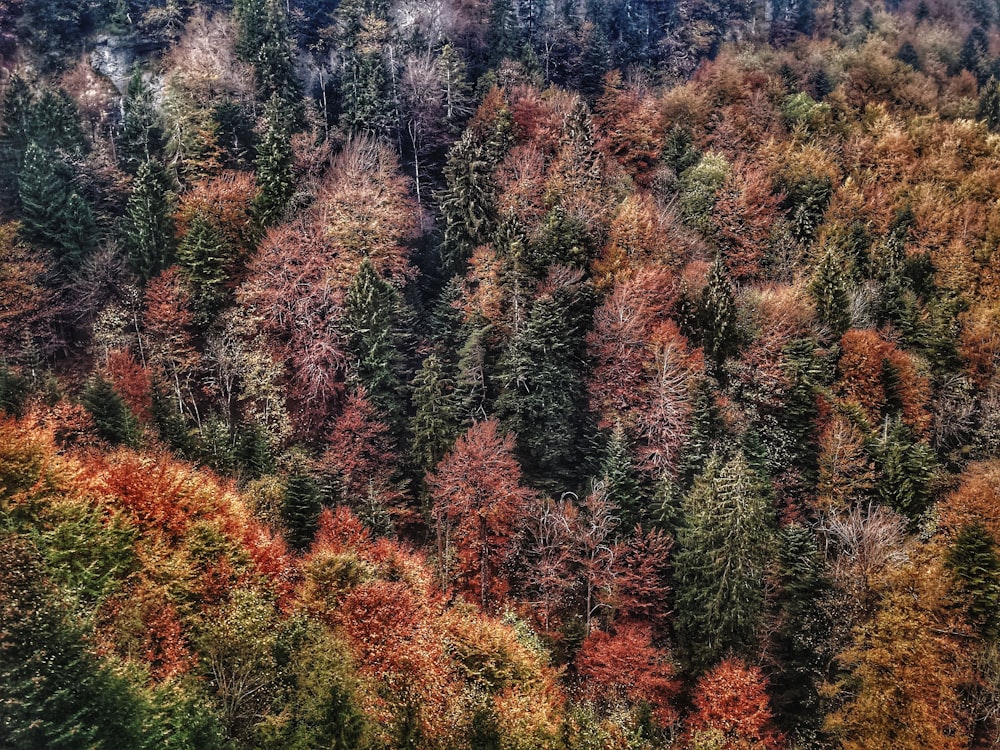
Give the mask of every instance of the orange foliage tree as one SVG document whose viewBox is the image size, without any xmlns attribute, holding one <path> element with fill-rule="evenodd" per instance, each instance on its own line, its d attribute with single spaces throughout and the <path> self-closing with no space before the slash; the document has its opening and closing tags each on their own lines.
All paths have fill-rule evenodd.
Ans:
<svg viewBox="0 0 1000 750">
<path fill-rule="evenodd" d="M 532 492 L 521 486 L 521 470 L 513 454 L 514 436 L 500 434 L 496 419 L 474 423 L 426 479 L 432 498 L 438 537 L 438 550 L 442 565 L 447 564 L 448 546 L 453 539 L 456 548 L 458 583 L 463 592 L 487 610 L 495 610 L 504 599 L 510 586 L 506 569 L 516 555 L 520 532 L 526 523 Z"/>
</svg>

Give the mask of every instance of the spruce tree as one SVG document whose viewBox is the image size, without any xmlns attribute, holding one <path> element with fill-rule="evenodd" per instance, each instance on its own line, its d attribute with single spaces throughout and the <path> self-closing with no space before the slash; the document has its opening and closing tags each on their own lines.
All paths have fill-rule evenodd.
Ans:
<svg viewBox="0 0 1000 750">
<path fill-rule="evenodd" d="M 934 482 L 938 469 L 938 464 L 933 450 L 925 443 L 915 440 L 908 426 L 898 417 L 889 420 L 884 427 L 882 435 L 874 442 L 873 451 L 876 465 L 878 469 L 877 496 L 880 502 L 915 521 L 929 506 L 934 495 Z"/>
<path fill-rule="evenodd" d="M 978 117 L 985 121 L 990 131 L 995 133 L 1000 131 L 1000 84 L 995 76 L 991 76 L 981 91 L 979 100 Z"/>
<path fill-rule="evenodd" d="M 171 264 L 173 257 L 175 229 L 171 211 L 172 207 L 165 173 L 161 164 L 155 161 L 147 161 L 138 168 L 132 193 L 129 198 L 122 226 L 123 242 L 131 268 L 143 279 L 148 280 Z"/>
<path fill-rule="evenodd" d="M 27 148 L 19 186 L 21 208 L 21 232 L 24 239 L 52 250 L 63 271 L 73 271 L 79 268 L 82 261 L 96 246 L 96 228 L 88 204 L 73 190 L 68 167 L 33 142 Z"/>
<path fill-rule="evenodd" d="M 607 498 L 619 508 L 620 530 L 626 534 L 630 534 L 637 524 L 645 524 L 649 517 L 647 499 L 639 480 L 639 476 L 632 459 L 630 442 L 623 426 L 619 422 L 615 426 L 607 445 L 599 468 L 598 475 L 603 483 Z"/>
<path fill-rule="evenodd" d="M 316 482 L 309 475 L 297 471 L 288 478 L 284 494 L 282 509 L 282 519 L 287 530 L 287 539 L 290 546 L 297 551 L 302 552 L 312 543 L 321 510 L 321 492 Z"/>
<path fill-rule="evenodd" d="M 777 670 L 771 680 L 776 712 L 792 736 L 805 746 L 812 746 L 820 732 L 823 714 L 820 704 L 819 687 L 826 676 L 832 623 L 824 607 L 824 600 L 833 589 L 827 576 L 824 559 L 811 529 L 799 524 L 791 524 L 780 531 L 778 542 L 778 581 L 776 629 L 772 648 Z"/>
<path fill-rule="evenodd" d="M 815 302 L 817 315 L 821 323 L 829 329 L 832 339 L 839 339 L 850 326 L 851 321 L 850 310 L 850 302 L 844 280 L 844 270 L 832 250 L 828 250 L 819 265 L 808 288 Z"/>
<path fill-rule="evenodd" d="M 359 384 L 364 386 L 372 404 L 376 406 L 394 427 L 399 428 L 403 415 L 402 388 L 400 373 L 403 360 L 402 341 L 398 324 L 400 312 L 398 295 L 394 287 L 379 275 L 371 261 L 365 258 L 347 290 L 344 319 L 349 348 L 355 363 L 354 376 Z"/>
<path fill-rule="evenodd" d="M 253 201 L 253 212 L 261 226 L 269 226 L 279 222 L 294 193 L 295 185 L 292 167 L 293 157 L 290 140 L 290 123 L 279 98 L 275 95 L 269 100 L 265 113 L 265 128 L 257 149 L 255 164 L 257 176 L 258 192 Z"/>
<path fill-rule="evenodd" d="M 0 199 L 9 204 L 15 204 L 19 197 L 19 177 L 26 152 L 32 136 L 32 112 L 33 99 L 29 86 L 20 76 L 13 75 L 8 83 L 3 102 L 3 124 L 0 130 L 0 173 L 4 176 L 0 181 Z"/>
<path fill-rule="evenodd" d="M 453 371 L 458 369 L 436 352 L 432 352 L 424 360 L 420 370 L 414 378 L 412 400 L 414 412 L 410 430 L 412 435 L 411 448 L 412 456 L 419 467 L 425 471 L 431 470 L 451 447 L 458 436 L 461 424 Z"/>
<path fill-rule="evenodd" d="M 587 424 L 586 363 L 586 334 L 593 311 L 593 297 L 589 285 L 570 285 L 540 297 L 534 302 L 526 324 L 510 341 L 499 365 L 502 388 L 496 404 L 497 413 L 506 429 L 517 436 L 518 452 L 526 473 L 537 483 L 553 489 L 565 489 L 572 486 L 578 475 Z"/>
<path fill-rule="evenodd" d="M 227 301 L 226 283 L 233 253 L 232 248 L 220 230 L 203 214 L 197 213 L 192 221 L 189 229 L 178 247 L 177 258 L 191 284 L 196 325 L 203 327 L 211 323 Z"/>
<path fill-rule="evenodd" d="M 683 448 L 681 477 L 684 487 L 689 487 L 696 477 L 704 471 L 711 456 L 718 451 L 725 436 L 723 422 L 715 398 L 716 387 L 713 380 L 706 378 L 699 378 L 692 386 L 693 391 L 690 428 Z"/>
<path fill-rule="evenodd" d="M 724 465 L 717 457 L 713 457 L 684 500 L 684 521 L 677 534 L 678 550 L 675 560 L 675 579 L 678 640 L 688 668 L 695 673 L 703 671 L 730 652 L 747 657 L 755 656 L 758 648 L 757 634 L 764 608 L 764 574 L 771 557 L 773 517 L 770 499 L 742 453 L 738 453 Z"/>
<path fill-rule="evenodd" d="M 136 419 L 124 402 L 111 383 L 99 374 L 89 380 L 81 396 L 81 402 L 93 419 L 97 434 L 103 439 L 113 444 L 134 444 L 138 437 L 138 425 Z"/>
<path fill-rule="evenodd" d="M 136 68 L 128 84 L 122 104 L 123 112 L 121 131 L 118 142 L 118 157 L 123 169 L 131 174 L 137 174 L 142 166 L 159 157 L 165 144 L 165 140 L 150 88 L 144 81 L 140 70 Z"/>
<path fill-rule="evenodd" d="M 986 528 L 977 522 L 962 528 L 948 552 L 946 560 L 962 592 L 968 600 L 968 618 L 987 638 L 995 639 L 1000 632 L 1000 560 L 994 540 Z"/>
<path fill-rule="evenodd" d="M 738 339 L 734 288 L 721 257 L 717 257 L 710 270 L 707 281 L 700 300 L 699 309 L 700 324 L 705 352 L 715 367 L 717 374 L 721 374 L 721 366 L 725 359 L 735 353 L 737 347 Z"/>
</svg>

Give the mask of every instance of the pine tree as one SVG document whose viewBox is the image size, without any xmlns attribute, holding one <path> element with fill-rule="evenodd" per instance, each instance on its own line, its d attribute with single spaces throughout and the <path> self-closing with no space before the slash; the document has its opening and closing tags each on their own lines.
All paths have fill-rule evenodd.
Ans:
<svg viewBox="0 0 1000 750">
<path fill-rule="evenodd" d="M 717 257 L 711 268 L 699 305 L 699 317 L 705 351 L 716 368 L 717 373 L 721 373 L 721 366 L 725 359 L 734 353 L 737 347 L 738 338 L 734 289 L 721 257 Z"/>
<path fill-rule="evenodd" d="M 1000 132 L 1000 83 L 995 76 L 991 76 L 981 91 L 979 100 L 978 117 L 986 122 L 987 126 L 991 132 Z"/>
<path fill-rule="evenodd" d="M 809 482 L 815 477 L 818 449 L 817 445 L 816 424 L 819 413 L 817 402 L 817 391 L 823 384 L 822 368 L 816 357 L 816 344 L 810 339 L 799 339 L 788 344 L 782 351 L 785 362 L 784 370 L 789 385 L 782 400 L 783 408 L 779 416 L 780 426 L 787 436 L 790 448 L 792 465 L 799 470 Z"/>
<path fill-rule="evenodd" d="M 778 545 L 778 606 L 773 651 L 777 669 L 772 679 L 774 701 L 778 716 L 793 736 L 805 745 L 817 738 L 822 721 L 819 691 L 830 658 L 829 647 L 832 624 L 824 607 L 824 599 L 832 589 L 825 572 L 825 562 L 811 530 L 799 524 L 791 524 L 780 531 Z"/>
<path fill-rule="evenodd" d="M 995 639 L 1000 631 L 1000 556 L 990 533 L 979 523 L 973 523 L 962 528 L 948 552 L 946 560 L 962 592 L 968 598 L 968 618 L 987 638 Z"/>
<path fill-rule="evenodd" d="M 205 326 L 211 323 L 228 299 L 226 284 L 233 251 L 222 232 L 203 214 L 197 213 L 177 250 L 178 261 L 191 284 L 196 326 Z"/>
<path fill-rule="evenodd" d="M 110 382 L 98 374 L 89 380 L 81 396 L 81 402 L 93 418 L 97 433 L 103 439 L 113 444 L 134 444 L 138 436 L 138 427 L 136 419 Z"/>
<path fill-rule="evenodd" d="M 237 22 L 238 36 L 236 46 L 237 53 L 242 60 L 253 65 L 259 100 L 268 101 L 275 95 L 288 106 L 297 110 L 301 96 L 301 87 L 295 74 L 294 61 L 294 44 L 289 32 L 285 4 L 277 0 L 234 0 L 234 12 Z"/>
<path fill-rule="evenodd" d="M 815 302 L 818 319 L 829 329 L 833 339 L 838 339 L 851 326 L 850 303 L 844 281 L 844 270 L 832 250 L 828 250 L 819 265 L 808 288 Z"/>
<path fill-rule="evenodd" d="M 148 280 L 171 264 L 173 257 L 175 228 L 172 217 L 171 204 L 165 173 L 161 164 L 155 161 L 147 161 L 138 168 L 132 193 L 127 204 L 122 229 L 123 242 L 131 267 L 141 278 Z"/>
<path fill-rule="evenodd" d="M 66 613 L 65 600 L 43 580 L 43 563 L 27 542 L 9 533 L 0 535 L 0 645 L 0 727 L 4 747 L 12 750 L 101 748 L 105 750 L 151 750 L 157 745 L 151 738 L 159 727 L 148 725 L 148 709 L 124 679 L 114 674 L 86 649 L 83 633 Z"/>
<path fill-rule="evenodd" d="M 627 433 L 619 421 L 615 426 L 605 451 L 598 473 L 602 481 L 607 498 L 619 508 L 620 529 L 628 535 L 638 524 L 645 524 L 649 516 L 646 496 L 639 481 L 639 477 L 633 462 Z"/>
<path fill-rule="evenodd" d="M 282 507 L 282 519 L 287 530 L 287 540 L 290 546 L 297 551 L 303 551 L 310 545 L 317 528 L 321 507 L 321 492 L 315 481 L 309 476 L 301 472 L 297 472 L 288 477 Z"/>
<path fill-rule="evenodd" d="M 6 177 L 0 181 L 0 199 L 11 204 L 16 203 L 19 197 L 19 177 L 32 133 L 32 119 L 31 114 L 33 99 L 29 86 L 20 76 L 13 75 L 8 83 L 3 102 L 3 124 L 0 130 L 0 172 Z"/>
<path fill-rule="evenodd" d="M 873 447 L 874 457 L 879 473 L 877 488 L 877 495 L 881 503 L 901 513 L 914 521 L 928 508 L 934 495 L 934 482 L 938 469 L 937 461 L 933 450 L 925 443 L 914 440 L 910 430 L 900 418 L 894 418 L 887 421 L 882 434 Z"/>
<path fill-rule="evenodd" d="M 771 556 L 773 517 L 769 498 L 742 453 L 738 453 L 723 466 L 717 457 L 712 458 L 684 500 L 684 522 L 677 534 L 678 550 L 675 560 L 676 611 L 678 640 L 689 668 L 698 673 L 731 652 L 751 657 L 757 653 L 757 634 L 764 608 L 764 573 Z"/>
<path fill-rule="evenodd" d="M 354 377 L 366 390 L 370 401 L 375 405 L 394 427 L 400 426 L 403 415 L 402 388 L 400 369 L 403 361 L 402 342 L 398 325 L 400 311 L 398 295 L 394 287 L 379 275 L 370 260 L 365 259 L 348 288 L 345 303 L 345 325 L 349 348 L 355 362 Z"/>
<path fill-rule="evenodd" d="M 22 211 L 22 235 L 24 239 L 53 250 L 57 261 L 63 270 L 72 271 L 78 269 L 83 259 L 96 247 L 96 227 L 88 205 L 72 188 L 71 177 L 67 168 L 32 141 L 26 152 L 19 188 Z"/>
<path fill-rule="evenodd" d="M 460 432 L 461 425 L 453 372 L 457 367 L 449 364 L 447 359 L 433 351 L 424 360 L 420 370 L 414 378 L 412 400 L 414 414 L 410 429 L 412 435 L 411 450 L 414 460 L 422 470 L 429 471 L 437 464 L 454 443 Z"/>
<path fill-rule="evenodd" d="M 586 350 L 585 337 L 593 311 L 593 297 L 589 286 L 572 284 L 536 299 L 523 329 L 511 339 L 499 365 L 502 388 L 495 408 L 505 428 L 516 435 L 519 455 L 526 472 L 535 482 L 557 490 L 569 488 L 577 477 L 587 423 Z"/>
<path fill-rule="evenodd" d="M 707 378 L 700 378 L 694 383 L 691 414 L 691 427 L 684 445 L 681 476 L 685 487 L 689 487 L 696 477 L 704 471 L 712 454 L 718 451 L 724 437 L 724 427 L 715 398 L 714 381 Z"/>
<path fill-rule="evenodd" d="M 253 212 L 261 226 L 269 226 L 279 222 L 294 193 L 295 185 L 292 167 L 293 157 L 290 140 L 290 124 L 287 115 L 283 112 L 281 100 L 275 95 L 269 100 L 265 113 L 265 129 L 258 145 L 255 166 L 257 174 L 258 192 L 253 201 Z"/>
<path fill-rule="evenodd" d="M 493 388 L 493 364 L 488 347 L 488 343 L 491 327 L 487 325 L 472 325 L 464 343 L 459 351 L 458 372 L 456 383 L 456 396 L 462 427 L 469 427 L 473 422 L 486 419 L 491 410 L 490 404 Z"/>
<path fill-rule="evenodd" d="M 118 157 L 123 169 L 131 174 L 137 174 L 143 165 L 160 156 L 165 144 L 165 139 L 153 100 L 152 91 L 144 81 L 141 71 L 136 68 L 128 84 L 122 104 L 123 112 L 121 131 L 118 142 Z"/>
</svg>

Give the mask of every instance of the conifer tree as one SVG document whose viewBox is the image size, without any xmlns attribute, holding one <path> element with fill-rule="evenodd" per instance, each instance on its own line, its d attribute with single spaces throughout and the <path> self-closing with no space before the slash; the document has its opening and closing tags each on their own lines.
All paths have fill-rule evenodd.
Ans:
<svg viewBox="0 0 1000 750">
<path fill-rule="evenodd" d="M 226 283 L 233 252 L 225 236 L 211 221 L 199 212 L 192 221 L 189 229 L 178 247 L 178 260 L 192 286 L 192 298 L 195 321 L 198 326 L 206 326 L 212 321 L 227 301 Z"/>
<path fill-rule="evenodd" d="M 819 265 L 808 288 L 815 302 L 818 319 L 829 329 L 833 339 L 838 339 L 850 326 L 850 303 L 844 281 L 844 271 L 832 250 L 828 250 Z"/>
<path fill-rule="evenodd" d="M 71 179 L 67 168 L 33 142 L 27 148 L 19 186 L 20 200 L 22 208 L 22 236 L 27 240 L 53 250 L 62 270 L 71 271 L 78 269 L 83 259 L 96 247 L 96 228 L 89 206 L 72 188 Z"/>
<path fill-rule="evenodd" d="M 257 175 L 258 192 L 253 201 L 253 212 L 261 226 L 269 226 L 279 222 L 295 190 L 294 178 L 292 168 L 293 158 L 290 140 L 290 122 L 277 95 L 273 95 L 269 101 L 265 113 L 265 128 L 257 149 L 255 164 Z"/>
<path fill-rule="evenodd" d="M 0 181 L 0 199 L 12 204 L 18 201 L 18 180 L 26 152 L 32 136 L 32 119 L 31 114 L 33 99 L 30 89 L 26 81 L 18 75 L 13 75 L 8 83 L 2 106 L 3 124 L 0 130 L 0 170 L 6 177 Z"/>
<path fill-rule="evenodd" d="M 123 112 L 121 131 L 118 142 L 118 157 L 123 169 L 131 174 L 137 174 L 143 165 L 159 157 L 165 144 L 165 138 L 153 100 L 152 91 L 143 79 L 141 71 L 136 68 L 128 84 L 122 104 Z"/>
<path fill-rule="evenodd" d="M 899 417 L 888 420 L 879 439 L 874 443 L 874 455 L 879 474 L 876 491 L 880 502 L 915 521 L 929 506 L 934 494 L 934 481 L 938 468 L 937 461 L 932 449 L 925 443 L 915 440 L 906 424 Z"/>
<path fill-rule="evenodd" d="M 460 431 L 461 424 L 453 371 L 457 368 L 448 364 L 447 359 L 432 351 L 424 360 L 420 370 L 414 378 L 413 385 L 412 403 L 415 413 L 411 423 L 411 452 L 418 466 L 425 471 L 431 470 L 452 446 Z"/>
<path fill-rule="evenodd" d="M 605 451 L 598 473 L 602 481 L 607 498 L 619 508 L 620 529 L 626 534 L 630 533 L 636 525 L 645 523 L 649 515 L 646 496 L 642 489 L 632 458 L 628 435 L 619 421 L 615 426 Z"/>
<path fill-rule="evenodd" d="M 593 300 L 589 286 L 573 284 L 542 296 L 534 302 L 527 322 L 509 343 L 499 365 L 502 388 L 495 406 L 505 428 L 516 435 L 519 454 L 526 472 L 533 480 L 556 489 L 569 487 L 577 476 L 587 421 L 585 341 Z"/>
<path fill-rule="evenodd" d="M 831 591 L 831 584 L 826 575 L 824 560 L 811 530 L 799 524 L 791 524 L 780 531 L 778 542 L 778 606 L 773 648 L 777 670 L 772 679 L 774 699 L 779 719 L 804 746 L 817 739 L 822 720 L 819 691 L 830 658 L 829 647 L 832 624 L 824 607 L 824 599 Z"/>
<path fill-rule="evenodd" d="M 92 416 L 98 435 L 112 444 L 131 444 L 136 441 L 138 434 L 138 426 L 135 418 L 111 383 L 98 374 L 90 380 L 84 390 L 81 399 L 83 405 Z"/>
<path fill-rule="evenodd" d="M 1000 131 L 1000 84 L 995 76 L 991 76 L 981 91 L 979 100 L 978 117 L 986 122 L 987 126 L 991 132 L 996 132 Z"/>
<path fill-rule="evenodd" d="M 993 538 L 982 524 L 977 522 L 963 527 L 949 549 L 946 560 L 962 592 L 967 598 L 969 620 L 988 638 L 996 638 L 1000 629 L 1000 559 Z"/>
<path fill-rule="evenodd" d="M 132 193 L 127 204 L 122 229 L 122 235 L 129 262 L 133 269 L 141 278 L 148 280 L 172 263 L 174 244 L 174 225 L 165 173 L 160 162 L 147 161 L 138 168 Z"/>
<path fill-rule="evenodd" d="M 398 325 L 400 311 L 398 295 L 394 287 L 379 275 L 370 260 L 366 259 L 361 265 L 347 292 L 345 304 L 345 324 L 349 347 L 355 362 L 354 376 L 365 389 L 371 402 L 375 405 L 394 427 L 399 427 L 403 414 L 399 373 L 403 358 L 401 337 Z"/>
<path fill-rule="evenodd" d="M 691 416 L 691 428 L 686 439 L 683 452 L 683 467 L 681 475 L 685 487 L 690 486 L 694 479 L 704 471 L 710 458 L 720 447 L 721 440 L 724 436 L 724 427 L 715 398 L 713 381 L 707 378 L 700 378 L 694 383 Z"/>
<path fill-rule="evenodd" d="M 306 549 L 311 543 L 316 530 L 321 509 L 321 492 L 315 481 L 307 474 L 297 471 L 288 477 L 283 499 L 281 516 L 287 530 L 287 541 L 292 548 L 300 552 Z"/>
<path fill-rule="evenodd" d="M 717 373 L 721 373 L 721 366 L 725 359 L 736 351 L 738 340 L 734 289 L 721 257 L 717 257 L 711 268 L 699 305 L 699 315 L 704 347 L 707 356 L 715 366 Z"/>
<path fill-rule="evenodd" d="M 757 634 L 764 608 L 764 573 L 771 556 L 773 518 L 769 498 L 742 453 L 738 453 L 724 465 L 717 457 L 713 457 L 684 500 L 684 521 L 677 534 L 678 550 L 675 560 L 675 578 L 678 639 L 688 666 L 693 672 L 700 672 L 730 652 L 753 657 L 757 649 Z"/>
</svg>

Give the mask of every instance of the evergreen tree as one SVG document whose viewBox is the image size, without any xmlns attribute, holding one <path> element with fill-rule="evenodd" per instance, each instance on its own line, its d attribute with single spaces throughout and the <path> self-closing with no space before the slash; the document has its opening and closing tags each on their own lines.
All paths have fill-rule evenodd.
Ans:
<svg viewBox="0 0 1000 750">
<path fill-rule="evenodd" d="M 633 462 L 628 436 L 621 423 L 617 423 L 608 442 L 598 473 L 603 483 L 606 497 L 619 508 L 620 530 L 626 534 L 631 533 L 637 524 L 645 524 L 649 515 L 646 496 L 640 483 L 638 474 Z"/>
<path fill-rule="evenodd" d="M 89 380 L 81 396 L 81 402 L 93 418 L 97 434 L 103 439 L 113 444 L 134 444 L 138 436 L 138 425 L 134 416 L 110 382 L 98 374 Z"/>
<path fill-rule="evenodd" d="M 269 100 L 265 113 L 265 129 L 258 145 L 255 165 L 257 176 L 258 192 L 253 201 L 253 210 L 257 220 L 263 226 L 268 226 L 278 223 L 294 193 L 293 158 L 290 140 L 290 125 L 288 117 L 283 111 L 281 100 L 275 95 Z"/>
<path fill-rule="evenodd" d="M 915 521 L 929 506 L 934 494 L 934 481 L 938 468 L 936 457 L 932 449 L 925 443 L 914 440 L 908 427 L 898 417 L 888 421 L 881 436 L 874 444 L 874 457 L 879 473 L 877 495 L 880 502 Z"/>
<path fill-rule="evenodd" d="M 13 750 L 86 750 L 93 747 L 105 750 L 150 750 L 157 746 L 146 731 L 159 729 L 149 724 L 146 706 L 124 679 L 114 674 L 86 649 L 82 631 L 66 614 L 65 602 L 42 578 L 43 563 L 29 545 L 19 538 L 5 533 L 0 536 L 0 703 L 0 732 L 4 747 Z"/>
<path fill-rule="evenodd" d="M 780 426 L 787 436 L 792 465 L 801 472 L 807 481 L 811 482 L 815 475 L 818 449 L 817 445 L 816 426 L 819 410 L 817 403 L 817 390 L 823 385 L 824 375 L 821 365 L 816 359 L 816 343 L 808 339 L 799 339 L 788 344 L 783 350 L 785 374 L 788 382 L 788 388 L 784 395 L 779 420 Z"/>
<path fill-rule="evenodd" d="M 282 507 L 282 519 L 287 530 L 287 541 L 293 549 L 300 552 L 305 550 L 311 544 L 316 530 L 321 509 L 321 492 L 316 482 L 309 476 L 300 472 L 294 472 L 287 480 Z"/>
<path fill-rule="evenodd" d="M 491 240 L 498 218 L 496 203 L 496 188 L 493 173 L 512 145 L 512 119 L 509 111 L 504 105 L 497 113 L 487 135 L 483 137 L 471 128 L 466 130 L 449 152 L 444 172 L 447 187 L 437 196 L 444 224 L 444 236 L 442 264 L 446 272 L 459 273 L 464 271 L 464 264 L 475 247 Z"/>
<path fill-rule="evenodd" d="M 586 334 L 593 311 L 593 295 L 589 286 L 573 284 L 544 295 L 534 302 L 526 324 L 511 340 L 499 364 L 502 388 L 495 408 L 505 428 L 516 435 L 519 455 L 526 474 L 539 484 L 556 489 L 571 487 L 578 474 L 587 423 L 586 366 Z"/>
<path fill-rule="evenodd" d="M 540 228 L 537 238 L 528 245 L 528 264 L 535 276 L 543 277 L 547 268 L 553 264 L 586 267 L 593 257 L 593 243 L 583 221 L 568 214 L 560 203 L 547 215 Z"/>
<path fill-rule="evenodd" d="M 5 361 L 0 357 L 0 414 L 4 413 L 17 417 L 21 416 L 29 390 L 29 385 L 27 379 L 10 369 Z"/>
<path fill-rule="evenodd" d="M 734 289 L 721 257 L 717 257 L 711 268 L 699 305 L 699 317 L 705 351 L 711 361 L 715 366 L 717 373 L 721 373 L 721 366 L 725 359 L 734 353 L 737 347 L 737 327 Z"/>
<path fill-rule="evenodd" d="M 19 190 L 19 177 L 26 152 L 32 136 L 32 111 L 33 99 L 29 86 L 20 76 L 13 75 L 8 83 L 3 102 L 3 124 L 0 130 L 0 174 L 5 175 L 0 181 L 0 199 L 10 204 L 17 203 Z"/>
<path fill-rule="evenodd" d="M 487 27 L 487 45 L 491 67 L 497 67 L 505 59 L 516 59 L 522 45 L 519 25 L 513 0 L 491 0 L 490 11 Z"/>
<path fill-rule="evenodd" d="M 811 530 L 799 524 L 791 524 L 780 531 L 778 543 L 778 606 L 773 648 L 776 671 L 771 681 L 777 715 L 795 739 L 804 746 L 812 746 L 819 737 L 823 713 L 820 703 L 819 687 L 826 675 L 826 668 L 830 658 L 829 647 L 832 624 L 824 607 L 824 598 L 833 590 L 825 572 L 825 562 Z"/>
<path fill-rule="evenodd" d="M 463 428 L 471 426 L 474 422 L 486 419 L 491 410 L 490 403 L 493 387 L 492 381 L 493 369 L 488 344 L 491 327 L 487 325 L 472 325 L 464 343 L 459 351 L 458 370 L 456 385 L 456 399 Z"/>
<path fill-rule="evenodd" d="M 226 287 L 233 251 L 222 232 L 203 214 L 197 213 L 194 218 L 187 233 L 181 242 L 177 253 L 178 261 L 191 283 L 195 324 L 201 327 L 209 325 L 227 301 L 228 296 Z"/>
<path fill-rule="evenodd" d="M 365 259 L 348 289 L 345 304 L 345 324 L 349 347 L 355 362 L 354 376 L 360 385 L 364 386 L 370 400 L 394 427 L 399 427 L 403 416 L 400 371 L 403 360 L 402 341 L 398 324 L 400 312 L 398 295 L 394 287 L 379 275 L 370 260 Z"/>
<path fill-rule="evenodd" d="M 962 528 L 948 552 L 946 560 L 960 588 L 968 600 L 968 615 L 971 622 L 978 627 L 985 637 L 995 639 L 1000 632 L 1000 559 L 992 535 L 978 522 Z"/>
<path fill-rule="evenodd" d="M 72 190 L 70 170 L 32 141 L 26 152 L 19 188 L 22 211 L 21 233 L 24 239 L 53 250 L 57 261 L 64 270 L 75 270 L 96 245 L 96 227 L 88 205 Z"/>
<path fill-rule="evenodd" d="M 275 471 L 275 461 L 270 439 L 266 430 L 255 422 L 243 426 L 239 433 L 236 449 L 236 458 L 245 476 L 251 479 L 257 479 Z"/>
<path fill-rule="evenodd" d="M 148 280 L 172 263 L 175 230 L 165 172 L 159 162 L 147 161 L 138 168 L 132 193 L 129 198 L 122 227 L 122 238 L 130 265 L 141 278 Z"/>
<path fill-rule="evenodd" d="M 841 265 L 832 250 L 828 250 L 817 268 L 809 288 L 815 303 L 818 319 L 830 330 L 831 338 L 838 339 L 851 326 L 850 303 L 844 281 L 844 272 Z"/>
<path fill-rule="evenodd" d="M 757 652 L 757 634 L 764 608 L 764 572 L 770 560 L 773 520 L 770 500 L 742 453 L 738 453 L 723 466 L 717 457 L 712 458 L 684 500 L 684 523 L 678 531 L 678 550 L 675 560 L 676 603 L 678 639 L 688 667 L 694 672 L 701 672 L 730 652 L 752 658 Z"/>
<path fill-rule="evenodd" d="M 1000 84 L 995 76 L 991 76 L 981 91 L 979 100 L 978 117 L 985 121 L 990 131 L 995 133 L 1000 131 Z"/>
<path fill-rule="evenodd" d="M 300 105 L 301 87 L 295 74 L 294 53 L 294 44 L 289 31 L 285 4 L 279 0 L 235 0 L 234 7 L 238 33 L 236 52 L 242 60 L 253 65 L 259 100 L 268 101 L 275 95 L 288 106 L 297 109 Z"/>
<path fill-rule="evenodd" d="M 51 153 L 72 157 L 80 156 L 85 152 L 86 140 L 80 122 L 79 114 L 75 103 L 66 91 L 45 89 L 30 110 L 30 139 L 43 149 Z"/>
<path fill-rule="evenodd" d="M 123 169 L 131 174 L 137 174 L 142 166 L 159 157 L 165 145 L 165 138 L 153 100 L 152 91 L 143 79 L 141 71 L 136 68 L 128 84 L 122 104 L 123 116 L 118 145 L 118 153 L 119 161 Z"/>
<path fill-rule="evenodd" d="M 724 436 L 724 425 L 716 403 L 714 381 L 707 378 L 700 378 L 694 383 L 691 414 L 691 427 L 684 445 L 681 476 L 685 487 L 689 487 L 696 477 L 704 471 L 711 456 L 719 450 Z"/>
<path fill-rule="evenodd" d="M 415 413 L 411 423 L 411 452 L 418 466 L 425 471 L 431 470 L 452 446 L 459 435 L 461 424 L 453 374 L 451 370 L 457 369 L 435 351 L 425 358 L 413 382 L 412 404 Z"/>
</svg>

